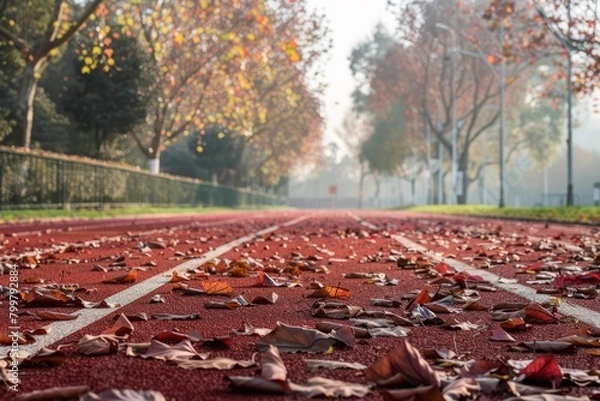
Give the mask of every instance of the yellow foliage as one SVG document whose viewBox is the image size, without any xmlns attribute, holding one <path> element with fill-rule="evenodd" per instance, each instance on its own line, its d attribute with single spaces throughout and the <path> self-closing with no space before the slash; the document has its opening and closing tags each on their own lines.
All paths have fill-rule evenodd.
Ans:
<svg viewBox="0 0 600 401">
<path fill-rule="evenodd" d="M 184 41 L 184 35 L 178 32 L 175 36 L 174 39 L 175 42 L 180 45 L 183 45 Z"/>
<path fill-rule="evenodd" d="M 91 70 L 87 65 L 82 67 L 81 72 L 83 74 L 88 74 L 92 71 Z"/>
<path fill-rule="evenodd" d="M 87 65 L 91 65 L 93 63 L 93 59 L 89 56 L 84 58 L 84 63 Z"/>
<path fill-rule="evenodd" d="M 95 55 L 100 55 L 102 53 L 102 49 L 98 46 L 94 46 L 92 49 L 92 54 Z"/>
</svg>

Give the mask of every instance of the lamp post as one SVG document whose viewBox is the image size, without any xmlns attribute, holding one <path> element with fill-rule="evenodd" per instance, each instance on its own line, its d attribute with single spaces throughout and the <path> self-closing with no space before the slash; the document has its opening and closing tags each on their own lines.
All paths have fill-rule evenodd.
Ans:
<svg viewBox="0 0 600 401">
<path fill-rule="evenodd" d="M 452 138 L 451 136 L 452 157 L 451 166 L 452 186 L 451 203 L 456 204 L 457 202 L 457 187 L 456 189 L 457 181 L 457 130 L 456 107 L 456 96 L 454 80 L 455 68 L 454 54 L 457 48 L 456 33 L 451 27 L 441 23 L 436 23 L 436 28 L 446 31 L 451 35 L 452 41 L 452 47 L 449 52 L 450 62 L 450 78 L 451 100 Z"/>
</svg>

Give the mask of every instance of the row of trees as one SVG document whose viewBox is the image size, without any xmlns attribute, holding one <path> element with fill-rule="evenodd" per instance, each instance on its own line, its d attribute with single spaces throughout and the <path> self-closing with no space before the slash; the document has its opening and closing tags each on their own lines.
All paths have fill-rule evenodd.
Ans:
<svg viewBox="0 0 600 401">
<path fill-rule="evenodd" d="M 184 0 L 173 2 L 157 0 L 91 0 L 73 3 L 62 0 L 28 0 L 27 8 L 10 0 L 0 0 L 0 82 L 0 136 L 4 142 L 29 148 L 34 143 L 46 149 L 113 159 L 127 157 L 134 148 L 146 158 L 150 171 L 159 172 L 161 153 L 185 136 L 185 148 L 198 170 L 192 175 L 217 178 L 228 184 L 274 187 L 290 173 L 299 159 L 309 162 L 320 154 L 322 126 L 320 65 L 330 46 L 327 29 L 321 15 L 308 11 L 305 0 Z M 171 163 L 171 171 L 181 169 Z"/>
<path fill-rule="evenodd" d="M 531 158 L 540 165 L 548 163 L 567 126 L 567 83 L 571 82 L 570 90 L 575 93 L 591 93 L 598 83 L 600 49 L 597 42 L 598 16 L 592 0 L 541 0 L 529 1 L 491 0 L 487 2 L 446 0 L 408 0 L 392 6 L 398 20 L 397 33 L 392 35 L 379 25 L 369 39 L 357 45 L 350 56 L 350 67 L 358 82 L 353 98 L 355 112 L 349 116 L 344 129 L 345 133 L 366 132 L 354 146 L 367 174 L 379 175 L 399 172 L 410 178 L 424 168 L 444 177 L 451 171 L 454 122 L 456 122 L 456 167 L 461 174 L 457 202 L 466 204 L 469 187 L 490 164 L 500 164 L 497 156 L 488 158 L 477 150 L 490 129 L 497 133 L 501 119 L 500 94 L 505 89 L 506 129 L 505 162 L 518 153 Z M 488 147 L 488 154 L 498 155 L 497 140 Z M 567 62 L 572 55 L 572 73 L 568 73 Z"/>
</svg>

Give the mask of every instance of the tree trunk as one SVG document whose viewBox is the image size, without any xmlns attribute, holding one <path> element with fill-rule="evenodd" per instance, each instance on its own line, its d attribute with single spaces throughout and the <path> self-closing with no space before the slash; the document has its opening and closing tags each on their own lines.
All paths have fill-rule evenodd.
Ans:
<svg viewBox="0 0 600 401">
<path fill-rule="evenodd" d="M 153 154 L 154 158 L 149 158 L 148 161 L 148 170 L 153 174 L 159 174 L 160 172 L 160 154 Z"/>
<path fill-rule="evenodd" d="M 360 175 L 359 184 L 358 201 L 357 208 L 361 209 L 362 207 L 363 197 L 363 193 L 365 174 L 364 164 L 362 162 L 360 165 Z"/>
<path fill-rule="evenodd" d="M 44 60 L 39 60 L 35 63 L 27 62 L 24 70 L 20 88 L 17 99 L 16 111 L 17 127 L 20 137 L 18 144 L 26 149 L 30 149 L 32 134 L 34 110 L 34 100 Z"/>
<path fill-rule="evenodd" d="M 465 149 L 462 155 L 459 160 L 458 171 L 462 173 L 462 181 L 457 183 L 457 190 L 460 185 L 461 195 L 457 196 L 457 203 L 462 205 L 467 204 L 468 193 L 468 189 L 470 185 L 470 181 L 468 177 L 467 171 L 468 157 L 468 149 Z"/>
<path fill-rule="evenodd" d="M 377 206 L 379 206 L 380 188 L 380 178 L 379 173 L 374 173 L 373 175 L 375 182 L 375 192 L 374 196 Z"/>
</svg>

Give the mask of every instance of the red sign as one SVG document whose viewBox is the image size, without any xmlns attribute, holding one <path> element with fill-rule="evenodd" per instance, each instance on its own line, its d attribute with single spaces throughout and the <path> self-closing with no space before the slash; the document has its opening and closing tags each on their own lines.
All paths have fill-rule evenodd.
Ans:
<svg viewBox="0 0 600 401">
<path fill-rule="evenodd" d="M 330 185 L 329 188 L 329 195 L 334 196 L 337 194 L 337 186 L 335 185 Z"/>
</svg>

